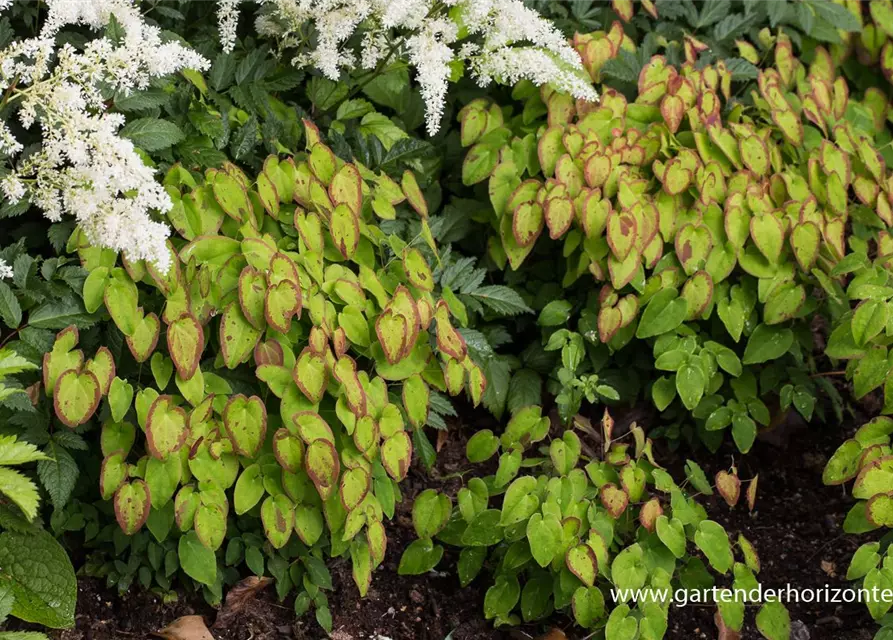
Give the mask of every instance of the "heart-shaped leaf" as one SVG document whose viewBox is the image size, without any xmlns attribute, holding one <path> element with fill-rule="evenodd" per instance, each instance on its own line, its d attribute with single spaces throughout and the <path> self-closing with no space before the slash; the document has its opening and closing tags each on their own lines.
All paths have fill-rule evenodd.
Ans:
<svg viewBox="0 0 893 640">
<path fill-rule="evenodd" d="M 106 308 L 117 326 L 125 336 L 132 336 L 137 329 L 142 315 L 138 307 L 139 301 L 137 287 L 123 268 L 114 268 L 111 272 L 106 286 L 104 290 L 104 303 Z"/>
<path fill-rule="evenodd" d="M 412 444 L 409 435 L 405 432 L 401 431 L 384 440 L 381 446 L 381 460 L 383 465 L 390 476 L 398 482 L 402 481 L 407 475 L 412 455 Z"/>
<path fill-rule="evenodd" d="M 356 251 L 360 240 L 360 230 L 358 217 L 349 206 L 343 204 L 336 206 L 331 215 L 330 222 L 330 233 L 335 246 L 345 259 L 350 259 Z"/>
<path fill-rule="evenodd" d="M 266 292 L 265 307 L 265 318 L 270 327 L 281 333 L 286 333 L 290 330 L 292 318 L 300 315 L 302 305 L 301 290 L 297 284 L 289 280 L 282 280 L 281 282 L 268 288 Z"/>
<path fill-rule="evenodd" d="M 641 507 L 639 517 L 639 523 L 649 531 L 653 532 L 655 529 L 657 519 L 663 514 L 663 510 L 658 499 L 656 498 L 652 498 Z"/>
<path fill-rule="evenodd" d="M 221 546 L 225 536 L 227 527 L 226 518 L 226 510 L 223 505 L 214 502 L 206 503 L 203 499 L 195 512 L 194 521 L 195 532 L 200 542 L 210 550 L 215 551 Z M 204 491 L 201 498 L 204 498 Z"/>
<path fill-rule="evenodd" d="M 167 459 L 169 455 L 179 450 L 185 443 L 188 437 L 187 418 L 185 411 L 180 407 L 174 405 L 172 396 L 167 395 L 160 395 L 152 403 L 148 412 L 146 422 L 146 430 L 147 446 L 153 457 L 162 460 Z"/>
<path fill-rule="evenodd" d="M 151 506 L 150 493 L 147 484 L 142 480 L 137 479 L 121 485 L 114 496 L 114 504 L 116 519 L 123 532 L 127 535 L 133 535 L 142 528 L 148 518 Z"/>
<path fill-rule="evenodd" d="M 116 452 L 122 452 L 126 455 L 131 449 L 134 443 L 136 430 L 134 426 L 128 422 L 108 422 L 103 425 L 100 438 L 101 444 L 101 448 L 103 455 L 108 456 Z"/>
<path fill-rule="evenodd" d="M 255 328 L 259 330 L 263 329 L 265 318 L 264 314 L 267 283 L 264 275 L 251 266 L 246 266 L 240 274 L 238 282 L 238 294 L 239 304 L 245 319 Z"/>
<path fill-rule="evenodd" d="M 78 372 L 74 370 L 68 370 L 61 374 L 56 382 L 53 398 L 55 412 L 60 421 L 70 428 L 74 428 L 88 421 L 93 415 L 98 407 L 101 396 L 101 386 L 95 375 L 91 371 Z"/>
<path fill-rule="evenodd" d="M 329 186 L 329 195 L 333 204 L 338 205 L 344 204 L 348 206 L 355 215 L 359 215 L 361 211 L 363 199 L 362 186 L 362 182 L 360 174 L 356 167 L 352 164 L 344 164 L 334 175 Z"/>
<path fill-rule="evenodd" d="M 256 396 L 247 397 L 241 394 L 230 397 L 223 412 L 223 421 L 226 432 L 232 442 L 234 452 L 240 455 L 253 458 L 257 455 L 265 439 L 267 423 L 267 417 L 266 408 L 262 400 Z"/>
<path fill-rule="evenodd" d="M 245 317 L 239 304 L 234 302 L 229 305 L 224 312 L 221 320 L 219 333 L 220 347 L 224 362 L 228 368 L 233 369 L 250 358 L 261 334 Z"/>
<path fill-rule="evenodd" d="M 545 202 L 544 214 L 545 220 L 550 232 L 550 238 L 555 239 L 562 237 L 569 228 L 574 218 L 575 211 L 573 202 L 567 198 L 551 198 Z"/>
<path fill-rule="evenodd" d="M 627 508 L 629 501 L 629 497 L 627 493 L 612 483 L 605 483 L 600 489 L 600 499 L 603 505 L 608 511 L 612 518 L 617 519 Z"/>
<path fill-rule="evenodd" d="M 802 270 L 806 273 L 810 271 L 819 253 L 821 238 L 821 234 L 817 226 L 812 222 L 803 222 L 793 227 L 790 238 L 790 244 L 795 257 Z"/>
<path fill-rule="evenodd" d="M 340 464 L 338 454 L 333 444 L 325 439 L 319 439 L 310 443 L 305 453 L 305 468 L 323 501 L 327 500 L 337 489 L 340 470 Z"/>
<path fill-rule="evenodd" d="M 776 263 L 780 256 L 784 242 L 784 229 L 780 220 L 772 213 L 756 214 L 750 221 L 751 237 L 762 254 L 772 263 Z"/>
<path fill-rule="evenodd" d="M 403 264 L 404 270 L 411 284 L 422 291 L 432 291 L 434 286 L 434 280 L 430 267 L 421 252 L 415 248 L 406 248 L 403 253 Z"/>
<path fill-rule="evenodd" d="M 539 566 L 546 568 L 561 548 L 562 535 L 561 523 L 555 514 L 543 515 L 536 513 L 528 520 L 526 532 L 530 547 L 531 553 Z"/>
<path fill-rule="evenodd" d="M 324 357 L 315 352 L 309 347 L 305 347 L 296 362 L 292 375 L 293 379 L 299 388 L 311 403 L 315 404 L 319 403 L 323 396 L 327 385 L 327 370 Z"/>
<path fill-rule="evenodd" d="M 342 356 L 337 361 L 333 369 L 333 374 L 337 381 L 340 383 L 348 405 L 355 416 L 360 417 L 366 414 L 366 395 L 357 375 L 357 368 L 356 363 L 350 356 Z"/>
<path fill-rule="evenodd" d="M 608 243 L 615 258 L 620 262 L 624 261 L 636 245 L 638 234 L 638 225 L 636 217 L 630 211 L 612 210 L 608 217 L 606 229 Z"/>
<path fill-rule="evenodd" d="M 104 500 L 111 499 L 128 478 L 128 466 L 126 462 L 126 454 L 122 451 L 116 451 L 104 457 L 100 470 L 100 494 Z"/>
<path fill-rule="evenodd" d="M 406 354 L 406 345 L 408 338 L 408 327 L 405 317 L 394 312 L 390 309 L 385 309 L 376 320 L 376 333 L 387 361 L 392 364 L 397 364 Z"/>
<path fill-rule="evenodd" d="M 160 333 L 161 322 L 155 313 L 151 313 L 142 317 L 142 320 L 138 323 L 132 335 L 126 336 L 126 342 L 135 360 L 139 363 L 145 362 L 151 356 L 157 345 Z"/>
<path fill-rule="evenodd" d="M 542 231 L 544 223 L 544 213 L 542 208 L 537 202 L 523 202 L 514 209 L 511 227 L 514 240 L 520 248 L 524 248 L 531 247 Z"/>
<path fill-rule="evenodd" d="M 368 472 L 361 467 L 346 470 L 341 477 L 339 492 L 341 501 L 346 511 L 350 512 L 362 503 L 371 488 L 372 479 Z"/>
<path fill-rule="evenodd" d="M 567 567 L 582 583 L 588 587 L 592 587 L 595 581 L 598 571 L 597 559 L 593 550 L 588 545 L 582 544 L 571 548 L 566 552 L 565 562 Z"/>
<path fill-rule="evenodd" d="M 664 515 L 659 515 L 656 521 L 656 529 L 658 537 L 663 543 L 677 558 L 681 558 L 685 555 L 686 539 L 683 523 L 677 518 L 670 519 Z"/>
<path fill-rule="evenodd" d="M 261 517 L 266 536 L 274 548 L 279 549 L 285 546 L 289 539 L 294 525 L 294 506 L 287 496 L 283 494 L 267 497 L 261 507 Z"/>
<path fill-rule="evenodd" d="M 93 358 L 84 363 L 86 371 L 92 372 L 95 376 L 100 385 L 101 394 L 104 396 L 109 393 L 112 383 L 115 378 L 116 369 L 114 361 L 111 353 L 107 347 L 101 346 L 97 351 Z"/>
<path fill-rule="evenodd" d="M 296 473 L 303 465 L 304 453 L 305 449 L 303 441 L 298 437 L 292 434 L 286 428 L 280 428 L 275 433 L 273 439 L 273 451 L 276 458 L 279 463 L 283 468 L 292 473 Z"/>
<path fill-rule="evenodd" d="M 717 490 L 730 507 L 734 507 L 737 503 L 740 497 L 741 487 L 741 482 L 736 473 L 729 473 L 725 471 L 719 471 L 715 477 L 715 482 Z"/>
<path fill-rule="evenodd" d="M 328 423 L 318 414 L 312 411 L 297 412 L 292 418 L 292 422 L 295 424 L 298 433 L 304 442 L 309 445 L 316 440 L 322 439 L 334 444 L 335 440 L 331 429 Z"/>
<path fill-rule="evenodd" d="M 405 380 L 403 385 L 402 396 L 403 404 L 406 411 L 407 417 L 412 425 L 417 428 L 424 426 L 427 422 L 430 398 L 430 391 L 427 385 L 420 375 L 413 375 Z"/>
<path fill-rule="evenodd" d="M 204 335 L 203 328 L 193 314 L 185 313 L 167 327 L 167 339 L 169 354 L 180 377 L 185 380 L 192 378 L 198 366 L 201 355 L 204 349 Z"/>
</svg>

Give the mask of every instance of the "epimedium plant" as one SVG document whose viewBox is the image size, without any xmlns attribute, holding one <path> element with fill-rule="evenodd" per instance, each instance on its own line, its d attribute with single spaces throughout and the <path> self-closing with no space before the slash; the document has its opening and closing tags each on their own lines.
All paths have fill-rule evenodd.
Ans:
<svg viewBox="0 0 893 640">
<path fill-rule="evenodd" d="M 358 163 L 339 160 L 310 121 L 304 123 L 307 151 L 285 159 L 271 156 L 255 179 L 230 164 L 197 177 L 177 164 L 168 172 L 164 185 L 174 204 L 167 218 L 178 234 L 169 244 L 172 268 L 164 274 L 151 263 L 133 262 L 107 249 L 89 246 L 77 229 L 67 243 L 89 274 L 82 287 L 86 311 L 110 317 L 128 347 L 115 354 L 106 345 L 84 355 L 76 326 L 61 330 L 43 362 L 43 384 L 59 422 L 77 433 L 101 425 L 102 464 L 98 490 L 114 507 L 114 515 L 125 537 L 139 535 L 145 525 L 155 540 L 143 535 L 129 562 L 96 570 L 131 576 L 166 587 L 178 567 L 219 599 L 226 567 L 245 561 L 254 572 L 271 571 L 284 598 L 292 584 L 301 588 L 295 608 L 306 610 L 312 603 L 323 626 L 330 621 L 324 590 L 332 587 L 323 559 L 349 554 L 358 588 L 364 594 L 388 544 L 382 520 L 392 517 L 414 448 L 432 448 L 422 430 L 434 408 L 450 404 L 441 393 L 466 393 L 478 404 L 487 386 L 482 370 L 469 356 L 464 338 L 452 324 L 450 309 L 437 293 L 430 263 L 439 256 L 427 219 L 427 205 L 413 174 L 405 171 L 399 183 Z M 381 230 L 380 219 L 412 218 L 419 233 L 408 243 Z"/>
<path fill-rule="evenodd" d="M 893 483 L 891 479 L 891 458 L 890 437 L 893 432 L 893 419 L 882 415 L 862 425 L 853 436 L 842 444 L 828 461 L 823 473 L 823 482 L 827 485 L 843 485 L 853 480 L 852 495 L 856 500 L 843 525 L 844 532 L 859 534 L 893 526 Z M 863 599 L 872 617 L 883 626 L 877 637 L 890 633 L 892 626 L 888 614 L 892 603 L 879 594 L 893 587 L 893 561 L 890 554 L 889 535 L 885 535 L 882 539 L 865 543 L 854 553 L 846 574 L 848 580 L 861 581 L 861 586 L 870 597 Z"/>
<path fill-rule="evenodd" d="M 516 624 L 544 618 L 554 611 L 569 609 L 578 625 L 603 634 L 609 640 L 665 637 L 671 589 L 681 588 L 693 593 L 711 589 L 715 581 L 708 567 L 720 575 L 732 575 L 732 588 L 748 591 L 756 587 L 760 564 L 756 549 L 741 535 L 733 543 L 722 526 L 709 518 L 695 497 L 718 491 L 731 508 L 745 495 L 749 508 L 753 510 L 758 478 L 751 479 L 745 492 L 735 468 L 718 472 L 712 484 L 702 469 L 690 460 L 686 466 L 687 481 L 680 486 L 653 458 L 651 443 L 640 427 L 632 426 L 633 443 L 613 436 L 614 422 L 606 410 L 600 427 L 604 446 L 593 452 L 576 433 L 593 434 L 597 431 L 583 417 L 570 429 L 549 439 L 551 422 L 537 406 L 524 408 L 513 416 L 500 437 L 485 429 L 468 440 L 468 460 L 481 463 L 502 450 L 496 474 L 471 480 L 459 492 L 455 509 L 449 497 L 430 489 L 417 496 L 413 506 L 413 524 L 419 539 L 405 550 L 398 569 L 403 573 L 423 573 L 436 566 L 444 552 L 441 543 L 461 548 L 457 569 L 462 586 L 470 584 L 486 566 L 494 577 L 484 599 L 484 614 L 496 624 Z M 780 603 L 766 602 L 756 616 L 756 625 L 767 639 L 787 638 L 791 629 L 788 614 Z M 716 602 L 725 627 L 740 632 L 745 617 L 745 600 Z M 650 587 L 652 598 L 635 593 Z"/>
<path fill-rule="evenodd" d="M 841 288 L 846 274 L 865 266 L 870 245 L 886 246 L 891 214 L 889 172 L 875 141 L 884 131 L 885 107 L 869 96 L 862 103 L 849 94 L 845 79 L 837 76 L 831 54 L 819 47 L 808 67 L 793 57 L 791 41 L 779 35 L 775 48 L 775 67 L 761 71 L 749 105 L 731 100 L 731 72 L 720 64 L 697 67 L 686 62 L 678 73 L 662 56 L 653 57 L 639 77 L 638 97 L 631 103 L 616 92 L 606 91 L 599 105 L 590 105 L 556 93 L 519 84 L 513 95 L 524 104 L 520 112 L 476 99 L 461 110 L 462 142 L 469 149 L 462 170 L 466 185 L 486 184 L 491 204 L 489 258 L 511 270 L 506 282 L 528 282 L 539 294 L 551 268 L 563 268 L 563 279 L 548 290 L 561 300 L 532 295 L 545 350 L 561 352 L 550 377 L 565 422 L 578 412 L 582 398 L 598 401 L 644 393 L 679 426 L 693 419 L 699 436 L 711 447 L 718 447 L 722 431 L 730 427 L 739 450 L 748 451 L 759 427 L 791 407 L 808 419 L 824 408 L 816 402 L 818 390 L 829 391 L 828 381 L 809 375 L 815 371 L 810 319 L 818 313 L 838 336 L 851 324 L 851 302 L 870 297 L 866 288 L 848 297 Z M 852 357 L 851 371 L 884 382 L 886 371 L 876 374 L 878 353 L 842 353 L 836 337 L 829 341 L 828 357 Z M 619 360 L 640 368 L 638 386 L 608 384 L 592 376 Z M 588 284 L 591 278 L 602 287 L 595 293 Z M 576 299 L 568 293 L 577 283 L 580 292 Z"/>
<path fill-rule="evenodd" d="M 634 99 L 638 76 L 653 54 L 661 52 L 673 66 L 697 60 L 724 64 L 732 72 L 734 80 L 754 80 L 758 68 L 771 58 L 776 34 L 780 33 L 793 43 L 796 51 L 808 54 L 818 43 L 844 52 L 860 35 L 862 18 L 859 2 L 833 2 L 829 0 L 790 2 L 786 0 L 770 3 L 745 0 L 708 0 L 704 2 L 647 1 L 639 3 L 620 0 L 611 3 L 577 2 L 570 5 L 547 1 L 529 3 L 556 22 L 574 42 L 594 80 L 599 80 Z M 603 43 L 603 36 L 617 32 L 625 36 L 620 44 L 613 38 Z M 580 33 L 594 36 L 580 40 Z"/>
</svg>

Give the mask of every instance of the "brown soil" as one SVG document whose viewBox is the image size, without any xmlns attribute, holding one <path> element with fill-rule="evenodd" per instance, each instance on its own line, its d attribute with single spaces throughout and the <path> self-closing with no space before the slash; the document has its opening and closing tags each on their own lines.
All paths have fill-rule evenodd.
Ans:
<svg viewBox="0 0 893 640">
<path fill-rule="evenodd" d="M 840 442 L 859 425 L 846 429 L 817 427 L 795 433 L 787 442 L 758 441 L 750 455 L 742 457 L 730 448 L 720 454 L 695 455 L 709 475 L 736 463 L 743 480 L 760 473 L 756 511 L 749 513 L 743 500 L 731 511 L 718 495 L 702 499 L 711 517 L 724 525 L 733 539 L 740 532 L 757 546 L 763 566 L 758 578 L 765 587 L 846 587 L 845 572 L 854 550 L 869 537 L 843 535 L 841 525 L 852 501 L 842 487 L 823 487 L 820 477 L 824 463 Z M 464 459 L 466 438 L 474 429 L 452 429 L 443 440 L 435 469 L 429 474 L 416 463 L 403 486 L 404 499 L 388 529 L 389 544 L 385 561 L 375 573 L 368 596 L 360 599 L 352 580 L 349 561 L 336 561 L 331 567 L 335 589 L 329 594 L 335 640 L 375 639 L 381 636 L 393 640 L 478 640 L 537 637 L 551 626 L 561 628 L 573 639 L 582 639 L 565 616 L 557 616 L 545 624 L 534 624 L 510 631 L 496 630 L 483 617 L 483 597 L 489 582 L 484 574 L 464 590 L 460 588 L 454 569 L 458 554 L 450 547 L 436 571 L 426 576 L 398 576 L 397 567 L 403 548 L 414 539 L 410 517 L 412 500 L 422 489 L 432 487 L 454 495 L 472 469 Z M 199 613 L 211 624 L 217 614 L 199 598 L 184 596 L 176 603 L 162 604 L 156 596 L 135 589 L 120 598 L 94 579 L 81 580 L 76 628 L 54 634 L 54 640 L 122 640 L 148 637 L 181 615 Z M 295 621 L 290 599 L 277 603 L 273 590 L 267 587 L 225 629 L 213 629 L 216 640 L 316 640 L 326 636 L 310 614 Z M 798 640 L 840 639 L 871 640 L 876 628 L 863 605 L 788 603 Z M 712 606 L 671 608 L 668 640 L 717 638 Z M 760 638 L 753 624 L 754 609 L 747 617 L 742 639 Z M 663 454 L 670 467 L 678 472 L 685 459 Z"/>
<path fill-rule="evenodd" d="M 862 422 L 847 429 L 813 427 L 786 443 L 758 441 L 749 455 L 743 457 L 730 449 L 725 450 L 726 455 L 705 456 L 700 462 L 709 478 L 718 471 L 736 465 L 743 481 L 741 501 L 731 510 L 718 494 L 701 499 L 709 516 L 724 526 L 734 541 L 741 534 L 756 546 L 761 561 L 761 570 L 757 578 L 764 588 L 785 589 L 788 585 L 797 589 L 845 588 L 853 585 L 844 578 L 852 555 L 860 545 L 878 537 L 868 534 L 860 536 L 843 534 L 842 524 L 853 502 L 845 487 L 823 486 L 821 477 L 826 461 L 844 439 Z M 790 602 L 786 603 L 792 619 L 792 637 L 796 640 L 870 640 L 878 629 L 863 604 Z M 671 609 L 668 638 L 716 638 L 718 634 L 713 619 L 715 607 L 702 605 Z M 758 473 L 759 477 L 755 510 L 750 514 L 743 494 L 748 480 Z M 742 639 L 762 638 L 754 626 L 755 608 L 747 613 Z"/>
</svg>

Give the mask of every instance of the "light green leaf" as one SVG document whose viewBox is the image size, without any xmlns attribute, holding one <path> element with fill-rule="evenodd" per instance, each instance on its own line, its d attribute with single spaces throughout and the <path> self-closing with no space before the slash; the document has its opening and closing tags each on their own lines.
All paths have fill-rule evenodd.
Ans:
<svg viewBox="0 0 893 640">
<path fill-rule="evenodd" d="M 34 519 L 37 513 L 37 508 L 39 501 L 39 496 L 36 485 L 26 476 L 13 469 L 0 467 L 0 491 L 20 508 L 29 521 Z"/>
</svg>

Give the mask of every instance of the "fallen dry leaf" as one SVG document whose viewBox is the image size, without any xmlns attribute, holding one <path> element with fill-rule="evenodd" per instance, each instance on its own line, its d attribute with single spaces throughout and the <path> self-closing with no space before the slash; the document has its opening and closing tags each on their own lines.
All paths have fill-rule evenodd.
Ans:
<svg viewBox="0 0 893 640">
<path fill-rule="evenodd" d="M 540 636 L 537 640 L 567 640 L 567 637 L 564 632 L 557 628 L 553 628 L 548 632 L 544 635 Z"/>
<path fill-rule="evenodd" d="M 26 388 L 26 392 L 32 405 L 36 407 L 40 399 L 41 382 L 38 382 Z"/>
<path fill-rule="evenodd" d="M 182 616 L 163 629 L 152 635 L 169 640 L 215 640 L 206 626 L 202 617 L 198 615 Z"/>
<path fill-rule="evenodd" d="M 268 577 L 263 577 L 251 576 L 241 581 L 232 588 L 228 592 L 223 606 L 219 612 L 215 621 L 212 627 L 217 629 L 226 627 L 229 621 L 234 616 L 243 610 L 248 603 L 256 598 L 258 592 L 270 584 L 273 580 Z"/>
<path fill-rule="evenodd" d="M 726 627 L 725 623 L 719 611 L 717 610 L 714 615 L 714 621 L 719 633 L 717 640 L 740 640 L 741 636 L 740 633 Z"/>
<path fill-rule="evenodd" d="M 444 445 L 446 444 L 449 439 L 449 432 L 446 430 L 439 430 L 437 434 L 436 451 L 439 453 Z"/>
</svg>

